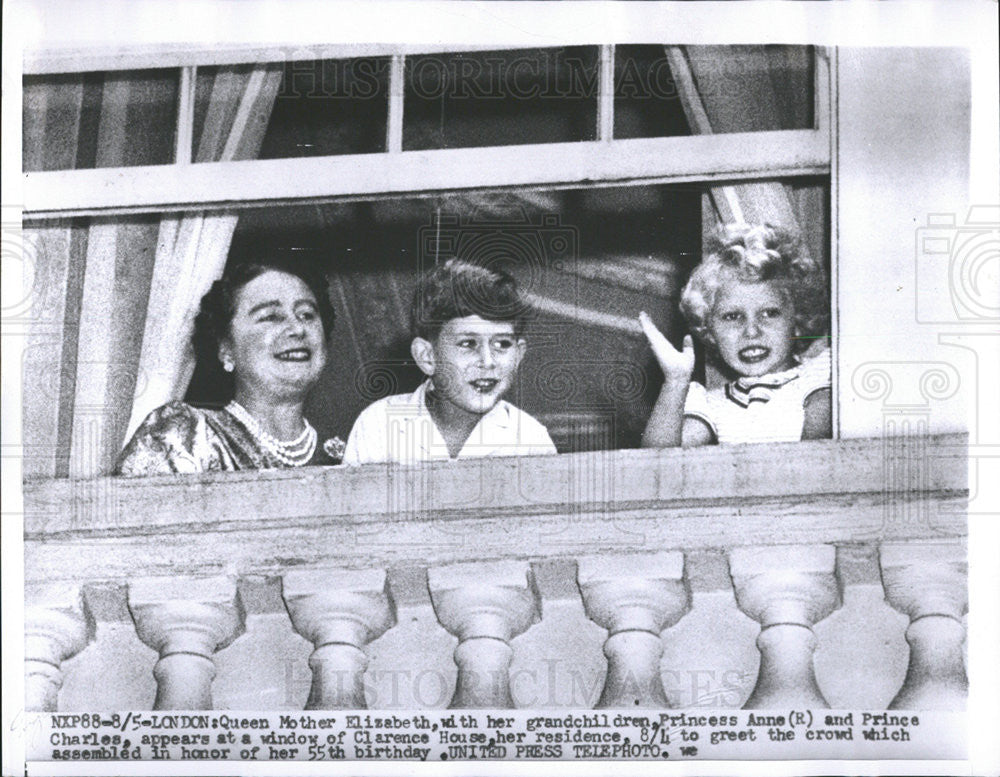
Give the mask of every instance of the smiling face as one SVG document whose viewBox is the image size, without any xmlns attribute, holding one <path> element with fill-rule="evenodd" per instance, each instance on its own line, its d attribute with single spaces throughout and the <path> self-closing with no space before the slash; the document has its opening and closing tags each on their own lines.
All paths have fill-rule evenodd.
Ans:
<svg viewBox="0 0 1000 777">
<path fill-rule="evenodd" d="M 414 357 L 423 372 L 433 378 L 436 396 L 458 410 L 478 416 L 488 413 L 511 386 L 526 346 L 524 340 L 516 338 L 512 322 L 500 322 L 484 320 L 478 314 L 449 320 L 432 343 L 416 337 L 412 348 Z"/>
<path fill-rule="evenodd" d="M 228 339 L 219 346 L 220 361 L 233 363 L 237 397 L 300 400 L 318 378 L 326 362 L 325 335 L 314 294 L 302 279 L 290 274 L 270 269 L 245 284 L 238 292 Z"/>
<path fill-rule="evenodd" d="M 794 311 L 782 294 L 779 286 L 772 282 L 748 283 L 729 278 L 719 289 L 715 304 L 708 320 L 708 333 L 714 342 L 720 356 L 729 367 L 741 376 L 759 376 L 791 368 L 795 363 L 793 356 L 793 339 L 795 332 Z"/>
</svg>

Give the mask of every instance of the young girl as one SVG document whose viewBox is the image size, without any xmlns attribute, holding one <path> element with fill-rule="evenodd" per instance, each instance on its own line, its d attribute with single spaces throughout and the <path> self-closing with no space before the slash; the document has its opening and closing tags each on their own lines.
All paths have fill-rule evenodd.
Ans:
<svg viewBox="0 0 1000 777">
<path fill-rule="evenodd" d="M 825 333 L 828 320 L 827 285 L 822 268 L 802 251 L 798 238 L 772 225 L 733 225 L 723 229 L 703 262 L 693 272 L 682 294 L 680 307 L 697 339 L 706 347 L 709 358 L 727 375 L 725 385 L 709 390 L 691 379 L 695 359 L 691 335 L 685 337 L 682 351 L 676 350 L 643 312 L 638 318 L 664 373 L 664 384 L 643 436 L 644 447 L 692 446 L 719 443 L 777 442 L 831 437 L 830 349 L 815 345 Z"/>
</svg>

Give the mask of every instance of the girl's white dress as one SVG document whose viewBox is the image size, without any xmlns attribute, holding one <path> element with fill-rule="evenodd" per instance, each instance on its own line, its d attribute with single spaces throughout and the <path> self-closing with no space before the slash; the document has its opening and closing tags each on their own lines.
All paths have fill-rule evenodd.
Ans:
<svg viewBox="0 0 1000 777">
<path fill-rule="evenodd" d="M 690 384 L 683 415 L 701 419 L 711 428 L 720 444 L 797 441 L 801 439 L 804 420 L 804 405 L 807 398 L 816 391 L 831 388 L 831 366 L 830 349 L 825 349 L 819 354 L 786 371 L 753 377 L 742 377 L 711 391 L 695 381 Z"/>
</svg>

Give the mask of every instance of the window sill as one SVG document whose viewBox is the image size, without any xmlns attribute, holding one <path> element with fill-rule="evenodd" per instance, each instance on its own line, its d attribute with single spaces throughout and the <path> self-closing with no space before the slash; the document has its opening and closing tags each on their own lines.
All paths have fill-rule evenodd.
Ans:
<svg viewBox="0 0 1000 777">
<path fill-rule="evenodd" d="M 377 465 L 133 479 L 107 478 L 85 481 L 50 480 L 24 484 L 26 567 L 30 581 L 126 580 L 136 575 L 274 574 L 295 565 L 364 568 L 510 558 L 557 558 L 584 553 L 706 549 L 794 543 L 867 543 L 957 536 L 966 534 L 967 434 L 914 438 L 868 439 L 662 450 L 630 450 L 445 462 L 416 467 Z"/>
</svg>

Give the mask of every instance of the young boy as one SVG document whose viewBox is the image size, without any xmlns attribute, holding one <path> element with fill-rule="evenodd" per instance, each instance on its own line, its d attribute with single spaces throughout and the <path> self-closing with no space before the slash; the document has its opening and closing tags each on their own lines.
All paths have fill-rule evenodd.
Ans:
<svg viewBox="0 0 1000 777">
<path fill-rule="evenodd" d="M 513 383 L 527 344 L 523 337 L 523 305 L 511 275 L 454 258 L 422 275 L 411 308 L 411 354 L 427 379 L 414 393 L 383 398 L 366 408 L 356 420 L 348 440 L 343 462 L 352 465 L 376 462 L 412 463 L 472 457 L 553 454 L 557 452 L 543 424 L 501 398 Z"/>
</svg>

